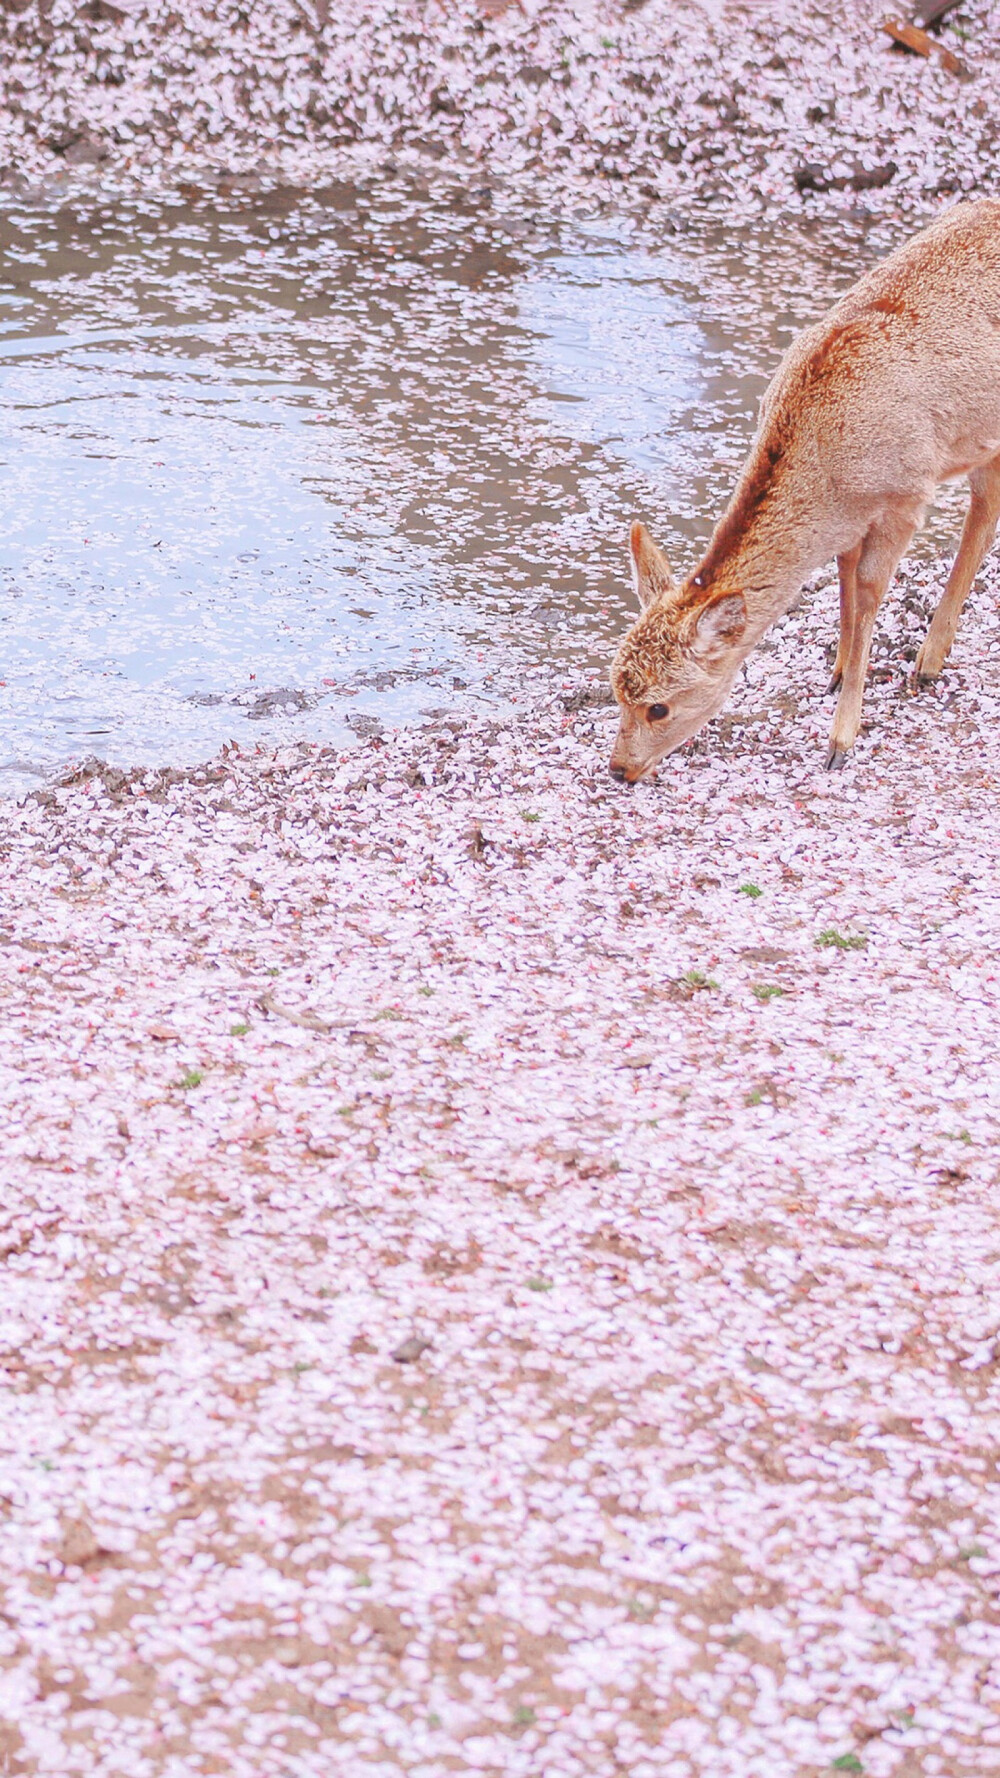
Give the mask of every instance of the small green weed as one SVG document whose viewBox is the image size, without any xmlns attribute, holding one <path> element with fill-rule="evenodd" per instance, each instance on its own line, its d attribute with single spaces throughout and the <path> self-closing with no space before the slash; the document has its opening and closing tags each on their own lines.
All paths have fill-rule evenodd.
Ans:
<svg viewBox="0 0 1000 1778">
<path fill-rule="evenodd" d="M 764 1095 L 759 1088 L 754 1087 L 745 1097 L 744 1104 L 749 1107 L 760 1105 L 764 1099 Z"/>
<path fill-rule="evenodd" d="M 380 1010 L 375 1014 L 375 1020 L 401 1021 L 405 1015 L 397 1008 L 388 1007 Z"/>
<path fill-rule="evenodd" d="M 239 1022 L 230 1027 L 230 1035 L 235 1037 L 246 1035 L 249 1029 L 249 1025 L 244 1022 Z"/>
<path fill-rule="evenodd" d="M 757 1000 L 762 1003 L 767 1003 L 773 999 L 784 995 L 784 989 L 776 984 L 754 983 L 752 987 L 752 991 Z"/>
<path fill-rule="evenodd" d="M 867 934 L 844 934 L 835 929 L 831 928 L 823 931 L 816 937 L 815 944 L 817 948 L 835 948 L 842 951 L 858 951 L 866 949 L 868 944 Z"/>
<path fill-rule="evenodd" d="M 629 1617 L 635 1621 L 642 1622 L 649 1622 L 656 1614 L 656 1605 L 648 1599 L 634 1598 L 629 1602 L 628 1609 Z"/>
<path fill-rule="evenodd" d="M 427 1719 L 427 1724 L 429 1728 L 436 1730 L 442 1728 L 442 1718 L 435 1712 L 431 1712 Z"/>
<path fill-rule="evenodd" d="M 551 1281 L 538 1277 L 534 1277 L 527 1280 L 527 1289 L 540 1293 L 551 1291 L 554 1287 Z"/>
<path fill-rule="evenodd" d="M 971 1145 L 972 1141 L 971 1134 L 965 1129 L 955 1132 L 949 1132 L 945 1131 L 941 1133 L 943 1139 L 953 1141 L 959 1141 L 966 1145 Z"/>
<path fill-rule="evenodd" d="M 417 990 L 418 994 L 424 997 L 431 997 L 435 994 L 436 990 L 432 987 L 425 985 L 420 985 Z"/>
<path fill-rule="evenodd" d="M 963 1547 L 959 1552 L 959 1559 L 965 1561 L 977 1558 L 985 1558 L 988 1553 L 986 1549 L 978 1543 Z"/>
<path fill-rule="evenodd" d="M 864 1769 L 860 1760 L 854 1752 L 847 1752 L 831 1762 L 831 1770 L 850 1773 L 862 1773 Z"/>
<path fill-rule="evenodd" d="M 178 1088 L 185 1091 L 193 1090 L 202 1084 L 203 1077 L 202 1070 L 187 1068 L 177 1083 Z"/>
<path fill-rule="evenodd" d="M 527 823 L 538 823 L 541 819 L 540 814 L 526 810 L 520 810 L 522 817 Z"/>
<path fill-rule="evenodd" d="M 275 966 L 270 966 L 265 973 L 270 977 L 277 977 L 280 973 L 279 967 Z"/>
<path fill-rule="evenodd" d="M 523 1727 L 532 1725 L 536 1720 L 536 1713 L 530 1706 L 518 1705 L 513 1712 L 513 1721 L 516 1726 Z"/>
<path fill-rule="evenodd" d="M 680 979 L 689 987 L 697 989 L 718 989 L 719 984 L 715 979 L 707 976 L 704 972 L 697 969 L 690 969 Z"/>
<path fill-rule="evenodd" d="M 748 882 L 739 886 L 738 894 L 739 893 L 751 899 L 756 899 L 760 897 L 763 892 L 760 887 L 753 883 Z"/>
</svg>

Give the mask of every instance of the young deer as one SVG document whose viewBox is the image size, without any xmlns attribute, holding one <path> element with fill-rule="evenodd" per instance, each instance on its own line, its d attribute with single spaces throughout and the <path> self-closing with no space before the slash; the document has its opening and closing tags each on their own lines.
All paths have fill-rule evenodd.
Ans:
<svg viewBox="0 0 1000 1778">
<path fill-rule="evenodd" d="M 916 661 L 916 683 L 937 677 L 952 644 L 962 607 L 1000 518 L 1000 200 L 960 204 L 865 275 L 825 318 L 793 342 L 763 400 L 758 433 L 732 498 L 695 573 L 679 585 L 643 525 L 632 525 L 630 557 L 642 614 L 624 638 L 612 667 L 612 685 L 622 715 L 609 769 L 616 779 L 635 784 L 720 710 L 743 661 L 772 623 L 789 610 L 807 576 L 835 555 L 840 579 L 840 637 L 831 689 L 841 686 L 826 766 L 842 766 L 857 736 L 873 626 L 881 600 L 939 482 L 968 473 L 972 498 L 956 560 Z"/>
</svg>

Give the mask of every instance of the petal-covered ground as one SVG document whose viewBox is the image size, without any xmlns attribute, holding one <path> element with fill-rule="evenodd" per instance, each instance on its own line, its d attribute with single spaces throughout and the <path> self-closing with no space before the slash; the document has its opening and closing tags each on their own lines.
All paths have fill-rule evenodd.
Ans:
<svg viewBox="0 0 1000 1778">
<path fill-rule="evenodd" d="M 899 50 L 884 31 L 885 0 L 843 0 L 836 7 L 800 0 L 363 0 L 94 0 L 16 0 L 0 12 L 0 181 L 15 189 L 53 176 L 153 183 L 231 175 L 314 182 L 360 164 L 452 165 L 473 174 L 516 177 L 538 190 L 596 193 L 631 209 L 694 201 L 715 209 L 912 208 L 998 184 L 1000 7 L 995 0 L 969 0 L 945 20 L 939 41 L 952 63 Z"/>
<path fill-rule="evenodd" d="M 998 927 L 1000 575 L 988 572 L 939 688 L 913 698 L 905 680 L 942 573 L 911 561 L 885 613 L 856 761 L 834 780 L 819 773 L 831 711 L 820 695 L 837 596 L 827 579 L 754 658 L 727 714 L 652 781 L 629 796 L 606 777 L 613 721 L 598 688 L 567 684 L 540 668 L 505 706 L 372 738 L 353 751 L 238 752 L 189 773 L 89 769 L 0 816 L 0 1770 L 129 1778 L 391 1778 L 477 1771 L 519 1778 L 799 1778 L 828 1771 L 956 1778 L 1000 1770 Z M 0 17 L 0 164 L 13 197 L 53 177 L 160 186 L 222 174 L 312 182 L 365 165 L 431 163 L 630 208 L 909 210 L 995 185 L 997 5 L 981 0 L 952 13 L 942 38 L 972 78 L 890 49 L 878 6 L 708 5 L 324 4 L 31 0 Z"/>
<path fill-rule="evenodd" d="M 997 812 L 997 574 L 978 596 L 939 689 L 913 698 L 904 679 L 936 577 L 910 566 L 885 622 L 856 761 L 832 779 L 818 772 L 830 709 L 819 693 L 836 592 L 825 585 L 757 653 L 727 716 L 632 795 L 606 777 L 613 713 L 539 672 L 514 714 L 378 736 L 352 752 L 231 753 L 193 774 L 89 772 L 2 815 L 3 1394 L 0 1400 L 0 1742 L 8 1772 L 308 1778 L 477 1771 L 548 1778 L 795 1778 L 828 1770 L 959 1778 L 1000 1764 L 997 1439 L 1000 1314 Z"/>
</svg>

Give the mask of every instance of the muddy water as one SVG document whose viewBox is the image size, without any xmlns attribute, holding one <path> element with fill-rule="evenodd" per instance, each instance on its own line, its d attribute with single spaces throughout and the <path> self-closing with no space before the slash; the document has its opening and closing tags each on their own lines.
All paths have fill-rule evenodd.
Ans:
<svg viewBox="0 0 1000 1778">
<path fill-rule="evenodd" d="M 858 218 L 821 231 L 676 233 L 668 218 L 641 231 L 606 219 L 527 216 L 487 187 L 429 189 L 384 183 L 310 193 L 197 193 L 160 203 L 106 199 L 7 206 L 0 218 L 0 788 L 18 789 L 82 754 L 120 762 L 191 762 L 225 741 L 344 737 L 473 699 L 516 696 L 518 684 L 554 659 L 571 673 L 605 660 L 629 611 L 621 545 L 631 516 L 643 513 L 683 565 L 707 536 L 752 433 L 758 398 L 782 346 L 889 243 Z"/>
</svg>

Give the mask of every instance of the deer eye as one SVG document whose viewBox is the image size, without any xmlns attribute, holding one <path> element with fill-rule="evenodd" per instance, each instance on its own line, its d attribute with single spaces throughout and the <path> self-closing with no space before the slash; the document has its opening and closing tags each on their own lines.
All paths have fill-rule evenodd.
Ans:
<svg viewBox="0 0 1000 1778">
<path fill-rule="evenodd" d="M 669 706 L 663 703 L 657 703 L 649 706 L 647 712 L 648 721 L 655 722 L 665 719 L 669 714 Z"/>
</svg>

